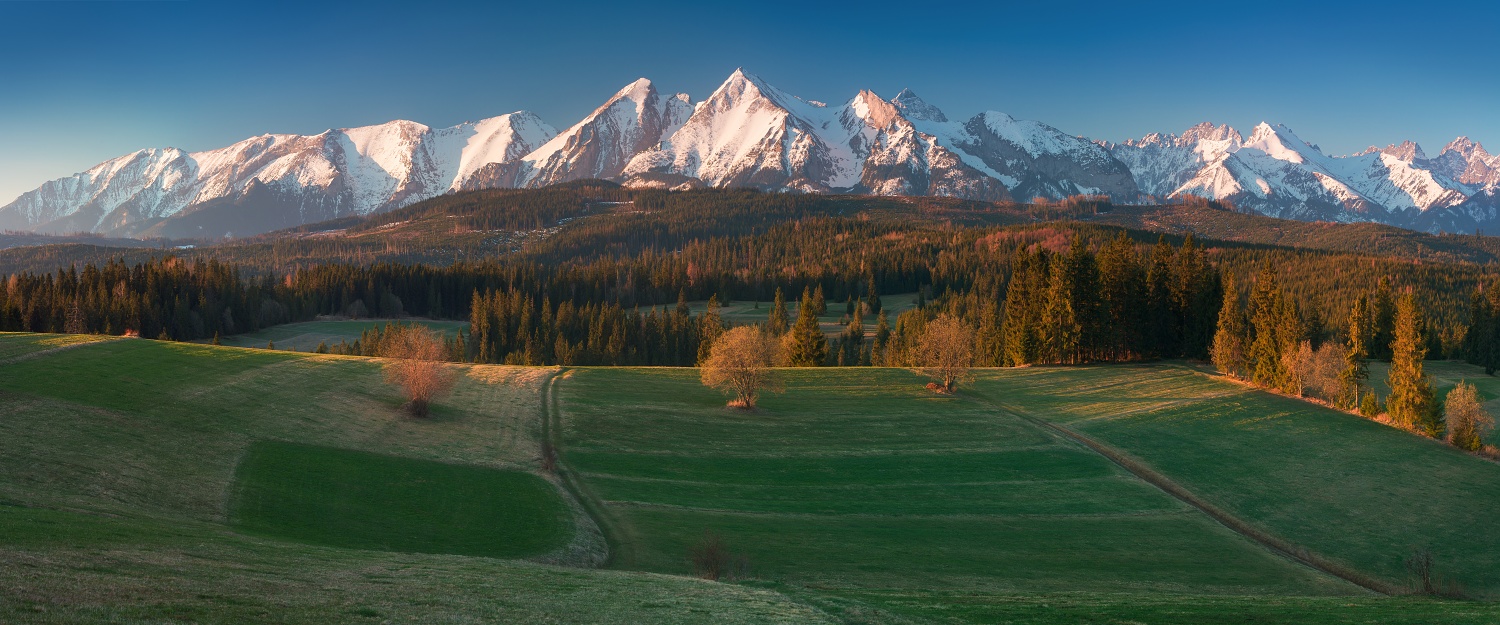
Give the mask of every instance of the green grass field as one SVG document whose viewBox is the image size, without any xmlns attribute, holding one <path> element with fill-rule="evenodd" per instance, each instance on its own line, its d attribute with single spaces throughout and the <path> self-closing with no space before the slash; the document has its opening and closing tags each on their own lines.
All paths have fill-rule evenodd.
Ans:
<svg viewBox="0 0 1500 625">
<path fill-rule="evenodd" d="M 330 347 L 346 340 L 350 344 L 360 338 L 362 332 L 392 323 L 412 323 L 425 326 L 450 338 L 459 330 L 468 331 L 468 321 L 410 319 L 364 319 L 360 320 L 324 320 L 277 325 L 254 332 L 220 337 L 221 344 L 228 346 L 263 348 L 273 341 L 277 350 L 313 352 L 320 343 L 326 342 Z"/>
<path fill-rule="evenodd" d="M 1403 563 L 1415 547 L 1431 548 L 1440 573 L 1480 598 L 1500 598 L 1500 465 L 1359 417 L 1255 390 L 1183 366 L 1122 366 L 1079 368 L 1039 368 L 985 372 L 975 393 L 1007 410 L 1055 422 L 1125 452 L 1221 508 L 1301 547 L 1397 585 L 1409 582 Z"/>
<path fill-rule="evenodd" d="M 551 484 L 528 472 L 447 463 L 264 440 L 253 444 L 238 467 L 228 514 L 233 527 L 247 531 L 332 546 L 390 551 L 504 557 L 536 556 L 561 547 L 570 539 L 570 512 Z"/>
<path fill-rule="evenodd" d="M 616 566 L 687 574 L 687 547 L 705 531 L 716 531 L 748 558 L 756 576 L 799 585 L 851 589 L 906 587 L 910 589 L 1025 592 L 1199 592 L 1207 594 L 1357 594 L 1358 589 L 1271 554 L 1091 452 L 973 398 L 936 396 L 922 388 L 923 380 L 901 369 L 845 369 L 795 373 L 788 394 L 764 398 L 760 414 L 724 410 L 722 397 L 699 386 L 695 371 L 663 369 L 586 369 L 573 371 L 560 385 L 565 458 L 608 509 L 622 542 Z"/>
<path fill-rule="evenodd" d="M 282 538 L 286 528 L 248 529 L 230 514 L 237 470 L 249 455 L 251 480 L 303 501 L 329 491 L 282 472 L 290 466 L 254 469 L 259 441 L 281 441 L 369 453 L 359 471 L 385 463 L 443 463 L 444 470 L 420 469 L 415 476 L 442 480 L 435 493 L 466 497 L 442 472 L 457 468 L 492 472 L 478 485 L 507 491 L 532 521 L 548 517 L 553 523 L 517 533 L 502 511 L 474 510 L 464 527 L 481 549 L 528 555 L 556 546 L 560 530 L 573 542 L 538 559 L 565 562 L 602 549 L 557 513 L 555 489 L 547 498 L 515 473 L 536 469 L 540 425 L 539 387 L 552 370 L 485 366 L 463 366 L 457 386 L 426 421 L 401 417 L 401 398 L 383 384 L 376 360 L 120 339 L 0 365 L 0 623 L 199 623 L 460 622 L 824 622 L 821 612 L 771 591 L 672 577 L 582 569 L 495 558 L 328 547 L 328 533 L 355 533 L 371 519 L 357 516 L 379 501 L 355 502 L 323 519 L 339 525 L 316 540 Z M 5 335 L 0 341 L 16 353 L 41 351 L 66 341 L 51 335 Z M 345 477 L 350 481 L 393 479 L 414 474 L 393 470 Z M 376 518 L 410 528 L 422 525 L 383 509 Z M 324 471 L 339 451 L 304 459 Z"/>
<path fill-rule="evenodd" d="M 1475 624 L 1500 622 L 1500 603 L 1379 596 L 1266 549 L 1042 423 L 1053 423 L 1107 444 L 1259 528 L 1370 575 L 1402 583 L 1401 559 L 1418 540 L 1437 554 L 1439 571 L 1486 600 L 1496 593 L 1499 466 L 1355 417 L 1247 389 L 1178 365 L 988 370 L 959 396 L 931 395 L 913 373 L 888 368 L 790 371 L 787 394 L 767 397 L 759 413 L 733 412 L 688 369 L 573 369 L 553 381 L 554 369 L 457 365 L 459 383 L 428 420 L 405 419 L 375 360 L 140 340 L 114 340 L 54 351 L 76 339 L 44 335 L 0 335 L 0 351 L 33 357 L 0 361 L 0 623 L 377 623 L 550 622 L 583 623 L 1192 623 Z M 690 578 L 686 551 L 706 530 L 720 533 L 748 562 L 748 577 L 724 584 Z M 580 506 L 538 471 L 541 441 L 548 431 L 562 444 L 564 473 L 584 496 Z M 596 561 L 605 548 L 588 517 L 597 518 L 610 545 L 608 570 L 556 565 Z"/>
</svg>

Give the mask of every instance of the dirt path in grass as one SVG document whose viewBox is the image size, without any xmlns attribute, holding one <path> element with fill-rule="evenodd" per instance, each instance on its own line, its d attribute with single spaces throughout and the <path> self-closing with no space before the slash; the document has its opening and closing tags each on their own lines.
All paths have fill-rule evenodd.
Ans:
<svg viewBox="0 0 1500 625">
<path fill-rule="evenodd" d="M 578 473 L 567 466 L 561 444 L 562 438 L 562 414 L 556 390 L 559 381 L 567 376 L 567 368 L 561 368 L 542 382 L 540 408 L 543 445 L 550 445 L 556 454 L 554 477 L 574 505 L 575 513 L 581 515 L 580 524 L 586 524 L 588 528 L 579 530 L 592 532 L 602 539 L 603 554 L 594 554 L 591 564 L 598 567 L 619 568 L 622 563 L 628 564 L 634 561 L 633 540 L 622 537 L 622 524 L 610 514 L 604 504 L 585 484 Z"/>
<path fill-rule="evenodd" d="M 1030 415 L 1019 409 L 988 398 L 976 397 L 998 409 L 1087 447 L 1135 476 L 1205 514 L 1223 526 L 1249 539 L 1274 553 L 1331 576 L 1339 578 L 1372 592 L 1385 595 L 1402 594 L 1402 589 L 1325 558 L 1304 548 L 1283 540 L 1212 504 L 1128 454 L 1071 429 Z"/>
</svg>

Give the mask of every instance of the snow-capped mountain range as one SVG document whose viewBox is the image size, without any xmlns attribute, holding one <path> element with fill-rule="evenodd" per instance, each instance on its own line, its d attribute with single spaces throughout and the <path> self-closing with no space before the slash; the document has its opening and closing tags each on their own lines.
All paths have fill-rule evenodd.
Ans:
<svg viewBox="0 0 1500 625">
<path fill-rule="evenodd" d="M 561 132 L 524 110 L 439 130 L 409 120 L 303 135 L 262 135 L 216 150 L 189 153 L 176 148 L 146 149 L 111 160 L 73 176 L 51 181 L 0 208 L 0 229 L 59 233 L 85 231 L 130 236 L 242 236 L 333 218 L 389 210 L 442 194 L 483 188 L 531 188 L 596 177 L 638 187 L 683 188 L 744 186 L 776 191 L 947 196 L 981 200 L 1022 200 L 1102 193 L 1119 202 L 1162 201 L 1189 195 L 1225 200 L 1264 214 L 1297 219 L 1375 221 L 1427 230 L 1466 231 L 1500 222 L 1500 158 L 1462 136 L 1431 159 L 1413 142 L 1333 157 L 1279 125 L 1259 124 L 1247 138 L 1232 127 L 1199 124 L 1178 135 L 1153 135 L 1117 144 L 1070 135 L 1041 122 L 1018 120 L 994 110 L 955 122 L 907 89 L 888 100 L 864 90 L 843 104 L 831 105 L 792 96 L 743 71 L 736 71 L 707 98 L 694 104 L 687 94 L 664 94 L 645 78 L 624 87 L 587 117 Z"/>
</svg>

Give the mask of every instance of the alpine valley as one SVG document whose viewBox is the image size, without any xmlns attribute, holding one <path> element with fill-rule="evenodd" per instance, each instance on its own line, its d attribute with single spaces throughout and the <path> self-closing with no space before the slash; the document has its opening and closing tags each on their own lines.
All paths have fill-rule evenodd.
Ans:
<svg viewBox="0 0 1500 625">
<path fill-rule="evenodd" d="M 1330 156 L 1285 126 L 1262 123 L 1249 132 L 1203 123 L 1178 133 L 1112 143 L 1074 136 L 1041 122 L 1018 120 L 994 110 L 957 122 L 907 89 L 889 100 L 864 90 L 842 104 L 830 105 L 790 95 L 745 72 L 736 71 L 706 99 L 695 103 L 687 94 L 665 94 L 646 78 L 626 85 L 584 119 L 561 131 L 525 110 L 439 130 L 411 121 L 326 131 L 315 136 L 267 134 L 215 150 L 145 149 L 116 158 L 69 177 L 53 180 L 0 208 L 0 229 L 54 234 L 84 232 L 127 237 L 213 238 L 246 236 L 335 218 L 387 211 L 451 192 L 492 188 L 533 188 L 582 179 L 607 179 L 638 188 L 748 187 L 771 191 L 950 197 L 987 201 L 1028 201 L 1100 194 L 1117 203 L 1169 202 L 1191 196 L 1226 201 L 1248 212 L 1290 219 L 1343 222 L 1369 221 L 1433 232 L 1466 232 L 1500 225 L 1500 157 L 1462 136 L 1431 157 L 1412 141 L 1345 156 Z"/>
</svg>

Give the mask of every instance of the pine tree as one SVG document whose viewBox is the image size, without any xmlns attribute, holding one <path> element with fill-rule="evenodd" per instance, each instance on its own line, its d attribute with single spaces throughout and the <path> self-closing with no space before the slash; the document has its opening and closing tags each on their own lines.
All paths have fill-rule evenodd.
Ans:
<svg viewBox="0 0 1500 625">
<path fill-rule="evenodd" d="M 1173 284 L 1176 278 L 1173 260 L 1173 249 L 1161 236 L 1151 252 L 1147 273 L 1146 305 L 1148 324 L 1147 353 L 1154 357 L 1173 357 L 1179 354 L 1177 331 L 1179 324 L 1173 294 Z"/>
<path fill-rule="evenodd" d="M 1253 383 L 1267 387 L 1278 387 L 1286 376 L 1281 356 L 1283 339 L 1279 334 L 1284 306 L 1284 296 L 1278 284 L 1275 268 L 1267 264 L 1258 276 L 1250 302 L 1250 318 L 1253 335 L 1247 362 Z"/>
<path fill-rule="evenodd" d="M 1389 276 L 1380 278 L 1372 303 L 1372 338 L 1370 346 L 1372 357 L 1381 360 L 1390 360 L 1392 356 L 1391 348 L 1394 338 L 1394 329 L 1396 308 Z"/>
<path fill-rule="evenodd" d="M 868 281 L 867 290 L 865 302 L 871 314 L 883 312 L 882 304 L 880 298 L 874 275 L 870 274 Z"/>
<path fill-rule="evenodd" d="M 724 333 L 725 329 L 719 313 L 719 306 L 717 295 L 710 297 L 706 310 L 699 321 L 700 331 L 696 362 L 700 364 L 709 357 L 714 342 Z"/>
<path fill-rule="evenodd" d="M 827 314 L 827 306 L 822 285 L 820 283 L 813 292 L 812 309 L 817 316 L 822 316 Z"/>
<path fill-rule="evenodd" d="M 1350 410 L 1356 408 L 1361 396 L 1361 386 L 1368 377 L 1369 373 L 1366 361 L 1369 355 L 1368 340 L 1368 329 L 1370 325 L 1370 315 L 1368 299 L 1362 295 L 1357 298 L 1350 314 L 1348 333 L 1345 350 L 1344 366 L 1339 375 L 1340 388 L 1338 402 L 1341 407 Z"/>
<path fill-rule="evenodd" d="M 1398 302 L 1394 324 L 1394 338 L 1391 345 L 1392 358 L 1388 379 L 1390 394 L 1387 400 L 1387 412 L 1395 423 L 1431 437 L 1442 435 L 1443 425 L 1431 381 L 1423 372 L 1423 363 L 1427 350 L 1423 336 L 1422 317 L 1413 295 L 1407 294 Z"/>
<path fill-rule="evenodd" d="M 1238 290 L 1232 275 L 1225 277 L 1221 307 L 1211 354 L 1214 365 L 1221 372 L 1229 375 L 1240 376 L 1244 375 L 1246 368 L 1246 331 L 1244 313 L 1240 304 Z"/>
<path fill-rule="evenodd" d="M 779 286 L 775 291 L 774 303 L 769 314 L 767 326 L 767 332 L 773 336 L 779 337 L 787 332 L 790 321 L 782 290 Z"/>
<path fill-rule="evenodd" d="M 891 335 L 891 331 L 886 311 L 882 309 L 878 315 L 877 327 L 875 332 L 874 343 L 871 349 L 871 360 L 874 365 L 884 366 L 889 363 L 886 354 Z"/>
<path fill-rule="evenodd" d="M 1126 360 L 1138 356 L 1145 330 L 1144 299 L 1145 275 L 1133 242 L 1122 230 L 1119 235 L 1103 249 L 1098 259 L 1100 278 L 1100 291 L 1106 323 L 1102 343 L 1107 357 L 1113 360 Z"/>
<path fill-rule="evenodd" d="M 840 348 L 839 366 L 853 366 L 859 364 L 864 342 L 864 330 L 862 313 L 859 308 L 855 308 L 850 322 L 846 327 L 841 335 L 839 344 Z"/>
<path fill-rule="evenodd" d="M 1057 363 L 1072 362 L 1071 357 L 1077 350 L 1079 344 L 1080 330 L 1077 316 L 1074 309 L 1073 284 L 1069 278 L 1068 262 L 1054 262 L 1052 268 L 1041 317 L 1040 335 L 1041 357 L 1042 362 Z"/>
<path fill-rule="evenodd" d="M 805 290 L 803 298 L 799 304 L 799 314 L 796 322 L 786 337 L 786 356 L 789 366 L 800 367 L 819 366 L 823 365 L 828 356 L 828 344 L 819 325 L 813 302 L 813 296 Z"/>
</svg>

